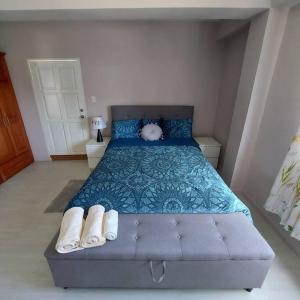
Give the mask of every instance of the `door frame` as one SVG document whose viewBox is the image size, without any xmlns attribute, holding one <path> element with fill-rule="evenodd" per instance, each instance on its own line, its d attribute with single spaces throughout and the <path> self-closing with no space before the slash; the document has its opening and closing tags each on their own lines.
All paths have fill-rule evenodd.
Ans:
<svg viewBox="0 0 300 300">
<path fill-rule="evenodd" d="M 78 76 L 81 83 L 84 108 L 86 118 L 88 118 L 87 112 L 85 95 L 82 77 L 80 58 L 56 59 L 52 59 L 46 58 L 48 59 L 26 59 L 30 75 L 32 85 L 34 94 L 35 101 L 38 109 L 38 113 L 44 138 L 45 143 L 47 148 L 49 159 L 50 161 L 51 159 L 51 155 L 55 155 L 51 152 L 52 147 L 52 143 L 48 137 L 49 133 L 45 120 L 46 116 L 45 115 L 45 109 L 39 95 L 40 93 L 37 88 L 37 84 L 35 82 L 34 72 L 33 69 L 34 63 L 39 62 L 76 62 L 78 65 L 79 72 Z M 89 130 L 88 133 L 88 137 L 86 138 L 89 138 Z M 73 153 L 69 153 L 70 156 Z"/>
</svg>

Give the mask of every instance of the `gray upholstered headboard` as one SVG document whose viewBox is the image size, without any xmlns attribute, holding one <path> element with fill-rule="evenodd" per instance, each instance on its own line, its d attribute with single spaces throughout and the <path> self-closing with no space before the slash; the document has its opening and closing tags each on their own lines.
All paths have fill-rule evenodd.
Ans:
<svg viewBox="0 0 300 300">
<path fill-rule="evenodd" d="M 161 118 L 170 119 L 184 119 L 189 118 L 193 119 L 193 114 L 194 108 L 193 106 L 173 105 L 161 105 L 163 106 L 157 105 L 150 106 L 146 105 L 145 106 L 137 105 L 112 105 L 111 110 L 112 120 L 117 120 L 140 119 L 157 119 Z"/>
</svg>

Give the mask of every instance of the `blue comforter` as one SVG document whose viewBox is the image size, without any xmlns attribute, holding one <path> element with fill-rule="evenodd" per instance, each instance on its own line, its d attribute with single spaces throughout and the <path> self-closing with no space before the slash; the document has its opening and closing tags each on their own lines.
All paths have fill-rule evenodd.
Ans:
<svg viewBox="0 0 300 300">
<path fill-rule="evenodd" d="M 192 139 L 172 139 L 156 142 L 146 142 L 141 139 L 121 139 L 111 141 L 102 159 L 85 183 L 79 192 L 69 203 L 66 209 L 76 206 L 84 207 L 86 213 L 89 207 L 95 204 L 102 204 L 107 210 L 114 209 L 121 213 L 223 213 L 242 212 L 251 219 L 250 211 L 230 190 L 215 170 L 204 157 L 196 142 Z"/>
</svg>

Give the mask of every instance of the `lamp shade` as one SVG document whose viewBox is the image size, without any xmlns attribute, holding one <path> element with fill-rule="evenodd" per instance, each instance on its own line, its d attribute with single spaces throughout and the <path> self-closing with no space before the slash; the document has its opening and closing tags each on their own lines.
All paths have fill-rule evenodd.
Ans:
<svg viewBox="0 0 300 300">
<path fill-rule="evenodd" d="M 91 121 L 91 128 L 96 130 L 97 129 L 102 129 L 106 128 L 106 122 L 105 122 L 103 117 L 101 116 L 97 116 L 99 117 L 93 117 Z"/>
</svg>

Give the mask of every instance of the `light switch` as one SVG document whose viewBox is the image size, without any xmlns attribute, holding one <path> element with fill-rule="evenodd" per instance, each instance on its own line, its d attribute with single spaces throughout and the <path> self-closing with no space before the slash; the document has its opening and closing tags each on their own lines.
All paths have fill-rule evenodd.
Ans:
<svg viewBox="0 0 300 300">
<path fill-rule="evenodd" d="M 91 101 L 92 103 L 96 103 L 97 101 L 97 100 L 96 96 L 91 96 Z"/>
</svg>

